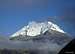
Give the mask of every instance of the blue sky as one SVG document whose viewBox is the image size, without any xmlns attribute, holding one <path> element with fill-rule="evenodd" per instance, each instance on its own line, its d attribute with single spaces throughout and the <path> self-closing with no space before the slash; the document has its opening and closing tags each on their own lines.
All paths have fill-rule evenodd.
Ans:
<svg viewBox="0 0 75 54">
<path fill-rule="evenodd" d="M 75 1 L 73 0 L 0 0 L 0 34 L 2 35 L 9 36 L 21 28 L 25 25 L 27 25 L 28 22 L 34 20 L 35 21 L 42 20 L 46 20 L 47 18 L 47 17 L 51 16 L 52 17 L 56 16 L 56 18 L 51 18 L 51 20 L 55 21 L 56 24 L 60 26 L 63 30 L 73 35 L 75 35 L 75 28 L 74 28 L 75 26 L 74 22 L 75 18 L 74 16 L 75 12 Z"/>
</svg>

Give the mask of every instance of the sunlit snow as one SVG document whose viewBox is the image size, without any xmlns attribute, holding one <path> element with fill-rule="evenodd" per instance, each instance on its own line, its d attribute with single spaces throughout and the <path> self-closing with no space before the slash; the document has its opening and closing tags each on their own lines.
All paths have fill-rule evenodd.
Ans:
<svg viewBox="0 0 75 54">
<path fill-rule="evenodd" d="M 42 33 L 46 32 L 48 30 L 54 30 L 62 33 L 66 33 L 61 29 L 60 28 L 60 27 L 53 23 L 49 21 L 47 22 L 38 22 L 32 21 L 31 23 L 30 21 L 28 25 L 23 27 L 23 28 L 12 35 L 10 36 L 13 37 L 21 35 L 26 36 L 24 35 L 31 36 L 36 36 L 41 34 Z"/>
</svg>

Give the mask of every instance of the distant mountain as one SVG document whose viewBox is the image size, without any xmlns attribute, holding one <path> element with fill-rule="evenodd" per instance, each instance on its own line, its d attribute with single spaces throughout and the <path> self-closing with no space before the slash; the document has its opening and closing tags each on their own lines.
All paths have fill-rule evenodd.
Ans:
<svg viewBox="0 0 75 54">
<path fill-rule="evenodd" d="M 53 34 L 55 32 L 52 32 L 52 30 L 55 31 L 62 33 L 66 33 L 64 31 L 59 28 L 59 26 L 57 26 L 57 25 L 53 23 L 48 21 L 49 22 L 45 21 L 47 22 L 39 22 L 41 23 L 37 22 L 30 22 L 26 27 L 25 25 L 22 29 L 10 36 L 11 39 L 15 37 L 34 37 L 32 36 L 36 37 L 34 36 L 39 36 L 47 32 L 45 31 L 49 31 L 48 32 Z"/>
<path fill-rule="evenodd" d="M 44 39 L 44 42 L 46 38 L 47 39 L 51 41 L 52 39 L 52 42 L 55 38 L 55 41 L 59 41 L 57 40 L 62 41 L 60 40 L 64 41 L 64 42 L 69 40 L 71 38 L 65 33 L 67 32 L 65 32 L 61 29 L 60 28 L 60 27 L 53 23 L 49 21 L 41 22 L 33 22 L 35 21 L 31 22 L 26 26 L 25 25 L 22 29 L 10 36 L 10 40 L 18 40 L 22 41 L 35 40 L 40 40 Z M 62 42 L 61 41 L 61 43 L 62 43 Z"/>
<path fill-rule="evenodd" d="M 20 41 L 20 46 L 21 46 L 28 49 L 28 48 L 32 50 L 33 50 L 34 53 L 36 49 L 37 50 L 41 51 L 42 49 L 42 52 L 41 53 L 39 52 L 37 53 L 39 54 L 39 53 L 42 54 L 44 53 L 45 54 L 49 54 L 49 53 L 53 54 L 57 54 L 60 50 L 72 40 L 72 37 L 65 32 L 61 29 L 60 28 L 60 27 L 53 23 L 49 21 L 44 21 L 46 22 L 31 22 L 26 26 L 23 27 L 23 28 L 12 35 L 11 35 L 9 39 L 12 41 L 17 42 L 15 41 Z"/>
</svg>

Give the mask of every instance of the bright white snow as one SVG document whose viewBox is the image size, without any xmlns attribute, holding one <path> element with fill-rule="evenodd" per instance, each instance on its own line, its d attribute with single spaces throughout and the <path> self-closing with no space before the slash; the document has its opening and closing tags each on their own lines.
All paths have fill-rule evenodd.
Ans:
<svg viewBox="0 0 75 54">
<path fill-rule="evenodd" d="M 46 32 L 46 31 L 51 29 L 52 30 L 59 31 L 57 32 L 66 33 L 64 31 L 59 28 L 60 27 L 55 24 L 49 21 L 50 22 L 35 22 L 34 21 L 30 22 L 27 26 L 25 26 L 20 30 L 12 35 L 10 36 L 13 37 L 21 35 L 26 36 L 24 35 L 33 36 L 40 35 L 42 33 Z"/>
</svg>

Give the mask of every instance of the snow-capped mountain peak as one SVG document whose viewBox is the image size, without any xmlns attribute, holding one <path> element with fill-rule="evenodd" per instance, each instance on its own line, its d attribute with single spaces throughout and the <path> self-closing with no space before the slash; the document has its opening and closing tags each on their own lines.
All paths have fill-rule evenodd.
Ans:
<svg viewBox="0 0 75 54">
<path fill-rule="evenodd" d="M 60 27 L 55 24 L 49 21 L 47 22 L 37 22 L 33 21 L 31 22 L 26 26 L 25 26 L 20 30 L 12 35 L 11 36 L 11 37 L 20 36 L 18 35 L 29 36 L 36 36 L 42 34 L 40 33 L 44 33 L 49 30 L 53 30 L 63 33 L 65 33 L 62 29 L 58 28 Z"/>
</svg>

